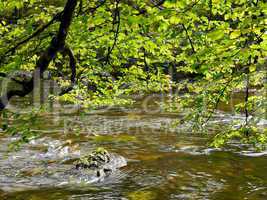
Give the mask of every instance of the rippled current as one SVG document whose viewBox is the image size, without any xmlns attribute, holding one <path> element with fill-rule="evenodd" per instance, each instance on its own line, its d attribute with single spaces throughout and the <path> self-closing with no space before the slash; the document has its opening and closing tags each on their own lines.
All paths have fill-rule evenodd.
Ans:
<svg viewBox="0 0 267 200">
<path fill-rule="evenodd" d="M 202 135 L 179 131 L 169 125 L 180 116 L 174 114 L 162 113 L 155 114 L 139 112 L 134 108 L 126 110 L 114 109 L 103 112 L 89 113 L 85 115 L 78 113 L 55 116 L 48 114 L 40 118 L 40 123 L 34 128 L 42 133 L 42 137 L 36 139 L 25 145 L 19 150 L 15 152 L 9 152 L 7 147 L 10 142 L 15 141 L 17 137 L 7 137 L 0 132 L 0 199 L 21 200 L 40 200 L 69 199 L 82 200 L 86 199 L 95 200 L 99 199 L 146 200 L 159 199 L 157 200 L 174 199 L 188 200 L 195 199 L 238 200 L 244 199 L 255 200 L 267 200 L 267 152 L 256 153 L 249 147 L 234 143 L 227 149 L 213 149 L 207 147 L 208 139 Z M 99 146 L 105 147 L 110 151 L 124 156 L 128 160 L 128 165 L 103 181 L 89 184 L 75 180 L 69 180 L 59 174 L 71 167 L 71 160 Z M 220 114 L 221 120 L 229 120 L 229 116 L 225 114 Z"/>
</svg>

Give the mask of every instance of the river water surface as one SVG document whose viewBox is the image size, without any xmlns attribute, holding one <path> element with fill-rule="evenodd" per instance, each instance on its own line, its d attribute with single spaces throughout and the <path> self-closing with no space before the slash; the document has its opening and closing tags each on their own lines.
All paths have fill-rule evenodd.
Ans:
<svg viewBox="0 0 267 200">
<path fill-rule="evenodd" d="M 256 200 L 267 200 L 267 161 L 266 152 L 260 153 L 250 152 L 248 147 L 233 143 L 228 150 L 207 148 L 208 139 L 204 135 L 178 131 L 169 125 L 180 116 L 172 113 L 147 113 L 140 110 L 140 105 L 132 108 L 122 109 L 112 109 L 101 112 L 90 112 L 86 114 L 75 112 L 71 114 L 56 115 L 49 113 L 41 117 L 36 126 L 32 128 L 43 133 L 41 137 L 32 141 L 28 144 L 24 145 L 16 152 L 7 152 L 7 145 L 17 137 L 8 137 L 0 132 L 0 199 L 21 200 L 35 200 L 74 199 L 81 200 L 85 199 L 96 200 L 108 199 L 137 200 L 194 199 L 239 200 L 243 199 Z M 91 184 L 87 184 L 76 180 L 70 181 L 57 175 L 71 166 L 70 160 L 88 152 L 99 146 L 104 147 L 110 151 L 124 156 L 128 160 L 128 165 L 103 181 Z M 219 117 L 223 120 L 228 120 L 232 117 L 223 112 Z"/>
</svg>

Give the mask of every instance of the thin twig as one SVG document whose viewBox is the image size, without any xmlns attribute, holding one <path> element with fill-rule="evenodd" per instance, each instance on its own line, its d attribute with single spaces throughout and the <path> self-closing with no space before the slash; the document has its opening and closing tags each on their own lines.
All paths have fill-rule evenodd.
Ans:
<svg viewBox="0 0 267 200">
<path fill-rule="evenodd" d="M 110 56 L 117 43 L 118 35 L 119 35 L 120 25 L 120 17 L 119 4 L 119 0 L 116 0 L 115 17 L 114 15 L 113 21 L 113 25 L 116 24 L 117 24 L 116 30 L 114 36 L 114 40 L 113 44 L 111 48 L 109 48 L 106 58 L 106 63 L 109 63 Z"/>
<path fill-rule="evenodd" d="M 190 43 L 191 48 L 193 53 L 196 53 L 193 43 L 192 39 L 190 37 L 187 29 L 183 23 L 182 26 L 186 33 L 186 35 Z"/>
<path fill-rule="evenodd" d="M 217 109 L 220 102 L 221 98 L 223 95 L 226 89 L 231 82 L 232 80 L 231 78 L 229 81 L 225 83 L 225 85 L 221 91 L 220 91 L 219 95 L 218 95 L 215 103 L 213 108 L 208 117 L 202 125 L 205 124 L 210 120 L 214 113 L 216 109 Z"/>
<path fill-rule="evenodd" d="M 94 7 L 90 7 L 85 10 L 84 13 L 86 12 L 90 12 L 93 13 L 100 7 L 105 4 L 106 0 L 103 0 L 102 2 Z"/>
<path fill-rule="evenodd" d="M 249 74 L 247 71 L 246 76 L 246 81 L 245 96 L 245 127 L 247 128 L 248 126 L 248 122 L 249 112 L 248 107 L 249 91 Z M 249 133 L 247 129 L 246 128 L 245 132 L 246 136 L 249 136 Z"/>
</svg>

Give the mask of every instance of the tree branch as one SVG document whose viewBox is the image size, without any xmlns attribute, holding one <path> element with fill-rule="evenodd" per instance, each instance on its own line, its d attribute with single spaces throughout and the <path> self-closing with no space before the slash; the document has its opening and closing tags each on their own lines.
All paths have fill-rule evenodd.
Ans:
<svg viewBox="0 0 267 200">
<path fill-rule="evenodd" d="M 182 26 L 186 33 L 186 35 L 190 43 L 191 48 L 193 53 L 196 53 L 193 43 L 192 39 L 190 37 L 187 29 L 183 23 Z"/>
<path fill-rule="evenodd" d="M 215 111 L 218 107 L 219 104 L 221 100 L 221 97 L 224 95 L 225 91 L 229 85 L 232 81 L 232 77 L 230 80 L 226 82 L 224 88 L 223 86 L 222 90 L 220 90 L 219 94 L 216 99 L 216 101 L 212 110 L 207 118 L 203 124 L 202 122 L 202 126 L 207 123 L 208 123 L 211 118 L 213 115 Z"/>
<path fill-rule="evenodd" d="M 62 12 L 61 12 L 59 13 L 58 13 L 46 24 L 40 28 L 31 35 L 25 39 L 19 42 L 13 47 L 9 49 L 1 56 L 1 61 L 2 59 L 2 57 L 7 56 L 7 54 L 15 52 L 16 49 L 23 44 L 27 43 L 28 42 L 32 39 L 40 34 L 51 25 L 57 20 L 59 20 L 62 14 Z"/>
<path fill-rule="evenodd" d="M 100 4 L 99 4 L 94 7 L 90 7 L 85 10 L 85 12 L 88 12 L 93 13 L 100 7 L 105 4 L 106 0 L 102 0 Z"/>
<path fill-rule="evenodd" d="M 61 50 L 65 48 L 65 42 L 71 22 L 74 14 L 75 8 L 77 5 L 78 0 L 68 0 L 66 4 L 62 13 L 62 16 L 60 20 L 60 26 L 57 34 L 52 40 L 49 47 L 42 54 L 37 62 L 36 67 L 33 73 L 33 75 L 30 81 L 24 82 L 22 86 L 24 88 L 21 90 L 11 90 L 7 91 L 1 96 L 0 101 L 0 110 L 3 110 L 6 106 L 7 105 L 9 100 L 14 96 L 18 96 L 22 97 L 27 95 L 28 94 L 33 90 L 34 86 L 34 80 L 35 78 L 40 79 L 44 72 L 48 67 L 50 63 L 55 57 L 58 52 L 63 51 Z"/>
<path fill-rule="evenodd" d="M 66 88 L 63 89 L 59 94 L 59 96 L 61 96 L 71 91 L 73 88 L 76 82 L 76 60 L 72 50 L 69 46 L 66 45 L 63 51 L 62 52 L 62 53 L 66 53 L 69 57 L 69 63 L 71 70 L 72 74 L 71 75 L 71 85 Z"/>
<path fill-rule="evenodd" d="M 150 0 L 153 4 L 154 6 L 161 10 L 164 8 L 160 7 L 164 4 L 165 0 L 160 0 L 157 2 L 154 0 Z"/>
<path fill-rule="evenodd" d="M 115 13 L 113 20 L 113 25 L 117 24 L 116 30 L 114 36 L 114 40 L 113 44 L 111 48 L 109 48 L 106 58 L 106 63 L 109 63 L 110 56 L 117 43 L 118 35 L 119 35 L 120 25 L 120 17 L 119 4 L 119 0 L 116 0 L 116 4 Z"/>
</svg>

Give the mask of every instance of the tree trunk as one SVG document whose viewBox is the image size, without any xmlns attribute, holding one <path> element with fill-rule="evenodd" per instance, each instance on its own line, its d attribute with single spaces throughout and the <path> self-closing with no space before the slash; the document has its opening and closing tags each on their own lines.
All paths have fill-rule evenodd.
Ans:
<svg viewBox="0 0 267 200">
<path fill-rule="evenodd" d="M 75 9 L 78 0 L 68 0 L 65 6 L 62 14 L 60 18 L 60 26 L 57 34 L 52 40 L 49 47 L 42 54 L 37 62 L 36 67 L 32 75 L 32 78 L 28 81 L 23 82 L 19 83 L 22 85 L 22 90 L 12 89 L 9 90 L 4 92 L 0 99 L 0 110 L 3 110 L 7 105 L 10 99 L 14 96 L 18 96 L 23 97 L 30 93 L 33 90 L 34 86 L 34 79 L 38 79 L 42 77 L 43 74 L 48 67 L 51 61 L 55 58 L 57 53 L 65 49 L 65 42 L 68 32 L 69 28 L 71 24 Z"/>
</svg>

